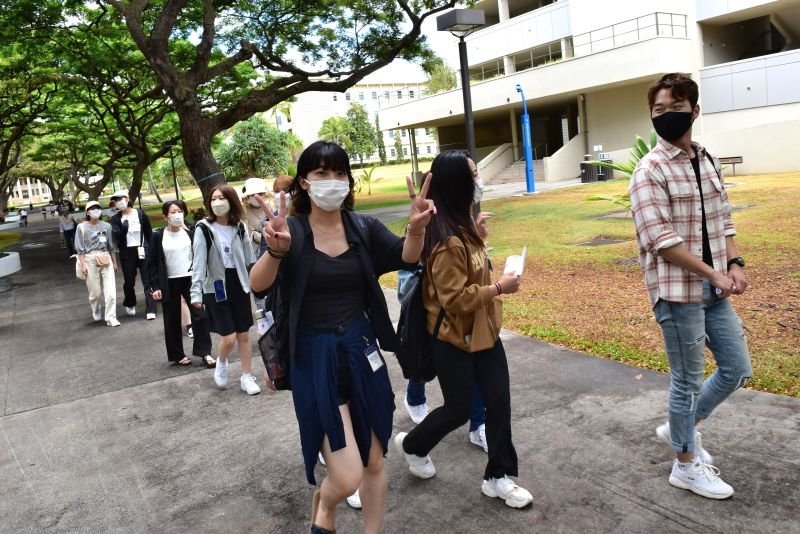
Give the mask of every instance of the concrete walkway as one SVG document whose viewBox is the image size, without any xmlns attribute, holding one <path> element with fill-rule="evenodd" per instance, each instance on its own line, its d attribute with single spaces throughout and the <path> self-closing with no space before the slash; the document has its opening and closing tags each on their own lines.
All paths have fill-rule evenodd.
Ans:
<svg viewBox="0 0 800 534">
<path fill-rule="evenodd" d="M 0 532 L 82 532 L 157 533 L 234 532 L 307 533 L 311 488 L 305 481 L 290 393 L 266 393 L 250 398 L 238 389 L 239 366 L 232 364 L 230 389 L 217 390 L 210 370 L 168 366 L 164 352 L 161 319 L 147 322 L 142 316 L 126 317 L 118 296 L 121 327 L 111 328 L 91 322 L 85 285 L 74 277 L 74 266 L 58 246 L 55 221 L 33 222 L 14 249 L 22 251 L 23 271 L 12 276 L 12 288 L 0 296 Z M 742 532 L 781 533 L 800 532 L 800 400 L 752 391 L 737 392 L 704 427 L 704 442 L 737 495 L 727 501 L 711 501 L 667 485 L 672 453 L 653 433 L 664 417 L 668 376 L 603 360 L 503 332 L 511 374 L 514 438 L 520 462 L 519 482 L 534 494 L 534 506 L 515 511 L 479 492 L 486 453 L 468 443 L 466 426 L 452 433 L 431 453 L 439 474 L 426 482 L 413 477 L 393 449 L 386 461 L 390 484 L 384 533 L 607 532 Z M 398 432 L 413 427 L 403 407 L 404 383 L 391 353 L 387 355 L 398 408 L 393 421 Z M 343 506 L 339 510 L 338 532 L 359 532 L 361 513 Z M 427 387 L 432 408 L 442 403 L 438 385 Z M 389 295 L 394 314 L 397 302 Z M 35 242 L 46 247 L 25 248 Z"/>
</svg>

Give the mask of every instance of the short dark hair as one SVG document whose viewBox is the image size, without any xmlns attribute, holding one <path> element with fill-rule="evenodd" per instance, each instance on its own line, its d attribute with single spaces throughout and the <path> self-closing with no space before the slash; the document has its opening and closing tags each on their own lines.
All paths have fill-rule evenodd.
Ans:
<svg viewBox="0 0 800 534">
<path fill-rule="evenodd" d="M 237 191 L 228 185 L 224 184 L 214 187 L 206 198 L 204 202 L 207 214 L 207 218 L 211 223 L 216 222 L 216 216 L 211 208 L 211 198 L 215 191 L 219 191 L 229 203 L 230 209 L 228 216 L 230 225 L 235 226 L 243 219 L 243 207 L 241 203 Z"/>
<path fill-rule="evenodd" d="M 688 100 L 692 108 L 696 106 L 699 99 L 699 89 L 697 83 L 691 79 L 690 75 L 685 73 L 671 73 L 665 75 L 650 86 L 647 96 L 649 107 L 651 111 L 655 104 L 656 95 L 663 89 L 669 89 L 674 100 Z"/>
<path fill-rule="evenodd" d="M 352 174 L 348 155 L 341 146 L 334 142 L 316 141 L 307 147 L 301 154 L 297 163 L 297 173 L 291 186 L 290 192 L 292 197 L 292 209 L 294 214 L 307 214 L 311 212 L 311 202 L 308 192 L 300 186 L 300 179 L 305 179 L 309 173 L 321 167 L 325 170 L 329 169 L 347 174 L 350 188 L 350 192 L 344 200 L 342 208 L 348 211 L 354 210 L 354 192 L 355 182 Z"/>
<path fill-rule="evenodd" d="M 181 210 L 185 214 L 189 213 L 187 207 L 183 200 L 171 200 L 165 202 L 162 206 L 162 213 L 165 218 L 168 214 L 169 210 L 172 205 L 177 205 Z"/>
</svg>

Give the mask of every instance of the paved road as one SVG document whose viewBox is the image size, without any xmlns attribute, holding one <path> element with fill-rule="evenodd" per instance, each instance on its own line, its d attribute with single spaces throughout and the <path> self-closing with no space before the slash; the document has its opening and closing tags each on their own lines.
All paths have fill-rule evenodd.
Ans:
<svg viewBox="0 0 800 534">
<path fill-rule="evenodd" d="M 216 390 L 210 370 L 171 367 L 165 360 L 161 322 L 121 316 L 122 327 L 111 328 L 91 322 L 84 284 L 76 280 L 51 224 L 35 222 L 25 230 L 21 244 L 23 271 L 12 276 L 13 288 L 0 296 L 0 531 L 32 533 L 115 532 L 123 533 L 236 532 L 306 533 L 311 489 L 305 482 L 290 394 L 265 393 L 251 398 L 236 388 Z M 534 494 L 535 505 L 519 512 L 482 495 L 479 488 L 486 454 L 468 443 L 466 426 L 447 437 L 432 453 L 439 474 L 425 482 L 411 477 L 398 455 L 390 450 L 387 461 L 390 484 L 385 533 L 605 532 L 740 532 L 781 533 L 800 532 L 800 400 L 751 391 L 739 391 L 706 425 L 703 440 L 737 494 L 728 501 L 710 501 L 667 485 L 672 453 L 654 437 L 654 429 L 665 417 L 667 377 L 503 332 L 511 373 L 514 437 L 520 460 L 520 481 Z M 395 430 L 408 430 L 413 425 L 402 407 L 403 380 L 388 354 L 396 401 Z M 359 512 L 341 507 L 338 532 L 359 532 Z M 437 385 L 428 386 L 431 406 L 442 403 Z M 46 243 L 47 248 L 22 248 L 31 243 Z M 238 380 L 238 364 L 232 364 L 231 377 Z"/>
</svg>

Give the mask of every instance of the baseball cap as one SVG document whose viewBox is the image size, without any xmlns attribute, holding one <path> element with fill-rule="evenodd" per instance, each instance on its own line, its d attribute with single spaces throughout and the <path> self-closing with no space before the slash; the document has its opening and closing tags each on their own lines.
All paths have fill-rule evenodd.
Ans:
<svg viewBox="0 0 800 534">
<path fill-rule="evenodd" d="M 253 177 L 247 179 L 244 184 L 242 188 L 242 192 L 244 195 L 261 194 L 266 194 L 266 182 L 261 178 L 257 178 Z"/>
<path fill-rule="evenodd" d="M 97 207 L 102 209 L 102 205 L 97 201 L 91 201 L 87 203 L 85 208 L 86 210 L 87 211 L 93 207 Z"/>
<path fill-rule="evenodd" d="M 111 200 L 115 200 L 119 198 L 125 197 L 129 197 L 128 191 L 126 190 L 117 190 L 110 198 Z"/>
</svg>

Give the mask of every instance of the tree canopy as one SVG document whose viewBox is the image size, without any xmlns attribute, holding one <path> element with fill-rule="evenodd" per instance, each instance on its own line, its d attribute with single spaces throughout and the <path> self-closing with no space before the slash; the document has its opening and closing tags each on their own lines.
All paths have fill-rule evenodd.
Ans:
<svg viewBox="0 0 800 534">
<path fill-rule="evenodd" d="M 10 190 L 23 167 L 30 177 L 49 178 L 54 194 L 62 195 L 64 187 L 77 188 L 96 199 L 110 180 L 122 178 L 135 198 L 151 165 L 177 147 L 185 166 L 206 195 L 230 173 L 239 174 L 224 147 L 214 150 L 220 134 L 271 108 L 289 117 L 294 96 L 307 91 L 342 92 L 397 58 L 430 62 L 432 57 L 420 33 L 424 20 L 457 4 L 455 0 L 275 0 L 268 2 L 217 0 L 96 0 L 0 0 L 0 209 L 4 209 Z M 359 114 L 352 122 L 359 124 L 351 147 L 360 158 L 375 152 L 366 131 L 373 126 Z M 294 157 L 298 149 L 298 139 L 289 135 L 284 145 Z M 228 158 L 224 167 L 217 162 L 217 156 Z"/>
</svg>

